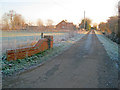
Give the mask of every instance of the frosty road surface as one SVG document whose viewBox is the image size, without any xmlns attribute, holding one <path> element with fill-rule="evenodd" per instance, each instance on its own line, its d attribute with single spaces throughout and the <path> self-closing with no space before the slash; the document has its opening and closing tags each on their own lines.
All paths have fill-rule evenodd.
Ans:
<svg viewBox="0 0 120 90">
<path fill-rule="evenodd" d="M 94 32 L 95 31 L 92 31 L 86 35 L 81 39 L 75 43 L 68 49 L 59 55 L 55 57 L 51 60 L 47 62 L 41 66 L 31 70 L 24 72 L 19 75 L 15 77 L 6 78 L 3 82 L 3 87 L 9 88 L 7 87 L 18 88 L 62 88 L 115 88 L 119 85 L 117 83 L 118 77 L 118 73 L 115 66 L 114 66 L 113 62 L 109 57 L 103 46 L 98 39 Z"/>
</svg>

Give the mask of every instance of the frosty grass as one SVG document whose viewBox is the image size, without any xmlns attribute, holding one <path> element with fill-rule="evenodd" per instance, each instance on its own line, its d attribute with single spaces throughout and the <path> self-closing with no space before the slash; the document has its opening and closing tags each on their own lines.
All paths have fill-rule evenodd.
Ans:
<svg viewBox="0 0 120 90">
<path fill-rule="evenodd" d="M 116 63 L 115 64 L 117 69 L 118 67 L 117 61 L 118 63 L 119 61 L 118 62 L 119 58 L 120 57 L 118 57 L 120 53 L 119 52 L 119 48 L 118 44 L 117 44 L 109 39 L 110 38 L 105 37 L 100 31 L 95 31 L 96 34 L 98 38 L 103 45 L 108 55 L 111 59 L 112 61 L 113 59 Z"/>
<path fill-rule="evenodd" d="M 13 75 L 15 72 L 16 74 L 30 68 L 35 67 L 43 63 L 53 57 L 58 55 L 62 52 L 67 49 L 74 43 L 82 38 L 87 32 L 82 32 L 84 33 L 80 34 L 76 32 L 71 32 L 73 33 L 66 33 L 61 35 L 57 35 L 55 36 L 54 34 L 54 41 L 53 48 L 40 53 L 34 55 L 30 57 L 28 57 L 24 59 L 20 59 L 11 61 L 7 61 L 5 56 L 2 57 L 2 72 L 3 76 Z"/>
</svg>

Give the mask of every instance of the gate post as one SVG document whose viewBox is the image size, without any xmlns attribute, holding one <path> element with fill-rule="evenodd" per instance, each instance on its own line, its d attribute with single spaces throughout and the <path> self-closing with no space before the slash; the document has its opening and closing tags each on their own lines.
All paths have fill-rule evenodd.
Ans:
<svg viewBox="0 0 120 90">
<path fill-rule="evenodd" d="M 41 34 L 41 38 L 43 38 L 43 31 Z"/>
</svg>

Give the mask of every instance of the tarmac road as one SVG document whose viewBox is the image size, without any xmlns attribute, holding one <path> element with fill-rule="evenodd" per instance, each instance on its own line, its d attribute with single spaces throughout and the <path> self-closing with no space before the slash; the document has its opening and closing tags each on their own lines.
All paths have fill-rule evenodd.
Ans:
<svg viewBox="0 0 120 90">
<path fill-rule="evenodd" d="M 118 77 L 118 73 L 115 67 L 106 52 L 103 46 L 98 39 L 93 30 L 90 33 L 84 36 L 84 37 L 74 44 L 68 49 L 62 53 L 58 56 L 55 57 L 51 60 L 50 60 L 43 65 L 32 70 L 27 71 L 15 77 L 7 78 L 3 82 L 3 87 L 6 88 L 10 87 L 15 88 L 117 88 L 118 84 L 117 83 Z"/>
</svg>

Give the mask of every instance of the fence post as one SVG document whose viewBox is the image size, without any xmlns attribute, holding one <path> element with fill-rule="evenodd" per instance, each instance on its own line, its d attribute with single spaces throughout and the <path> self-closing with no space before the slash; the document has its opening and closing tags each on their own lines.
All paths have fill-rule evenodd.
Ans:
<svg viewBox="0 0 120 90">
<path fill-rule="evenodd" d="M 41 38 L 43 38 L 43 33 L 41 33 Z"/>
</svg>

